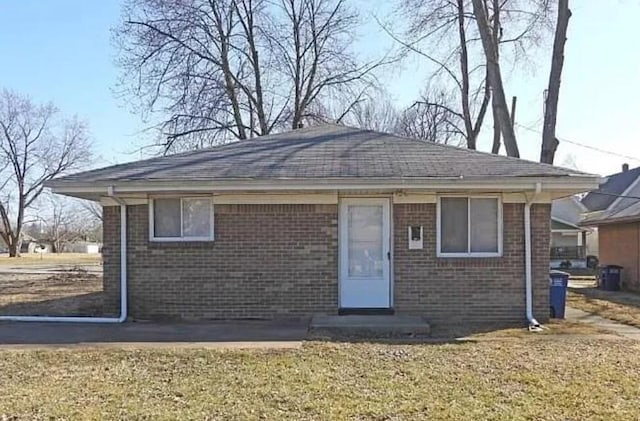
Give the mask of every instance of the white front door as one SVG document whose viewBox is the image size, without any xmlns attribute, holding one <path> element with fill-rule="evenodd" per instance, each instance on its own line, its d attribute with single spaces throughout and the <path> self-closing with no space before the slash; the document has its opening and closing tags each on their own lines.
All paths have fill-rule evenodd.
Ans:
<svg viewBox="0 0 640 421">
<path fill-rule="evenodd" d="M 390 308 L 390 244 L 389 203 L 389 199 L 359 198 L 341 199 L 339 228 L 340 264 L 340 307 L 345 308 Z"/>
</svg>

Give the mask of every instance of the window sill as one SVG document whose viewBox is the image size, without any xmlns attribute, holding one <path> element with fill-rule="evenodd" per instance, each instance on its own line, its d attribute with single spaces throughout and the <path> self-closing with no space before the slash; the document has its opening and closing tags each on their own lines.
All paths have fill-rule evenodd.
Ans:
<svg viewBox="0 0 640 421">
<path fill-rule="evenodd" d="M 161 237 L 159 238 L 153 237 L 148 240 L 153 243 L 194 243 L 211 242 L 215 241 L 213 237 Z"/>
<path fill-rule="evenodd" d="M 436 258 L 445 259 L 473 259 L 494 258 L 498 258 L 502 257 L 502 253 L 438 253 Z"/>
<path fill-rule="evenodd" d="M 190 240 L 179 240 L 165 241 L 149 240 L 147 244 L 149 248 L 162 249 L 173 249 L 177 248 L 184 249 L 202 249 L 213 248 L 215 245 L 215 241 L 211 240 L 202 240 L 198 241 Z"/>
</svg>

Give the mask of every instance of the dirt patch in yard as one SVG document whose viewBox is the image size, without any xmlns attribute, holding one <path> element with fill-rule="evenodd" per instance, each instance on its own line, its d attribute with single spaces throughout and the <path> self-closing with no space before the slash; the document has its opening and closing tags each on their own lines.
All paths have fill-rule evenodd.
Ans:
<svg viewBox="0 0 640 421">
<path fill-rule="evenodd" d="M 607 291 L 596 288 L 570 288 L 568 294 L 567 301 L 567 305 L 591 313 L 596 314 L 602 317 L 640 328 L 640 294 L 621 291 Z"/>
<path fill-rule="evenodd" d="M 103 310 L 102 276 L 100 271 L 95 268 L 91 270 L 78 266 L 57 266 L 52 268 L 34 268 L 32 272 L 25 270 L 0 269 L 0 315 L 68 316 L 86 316 L 101 315 Z"/>
</svg>

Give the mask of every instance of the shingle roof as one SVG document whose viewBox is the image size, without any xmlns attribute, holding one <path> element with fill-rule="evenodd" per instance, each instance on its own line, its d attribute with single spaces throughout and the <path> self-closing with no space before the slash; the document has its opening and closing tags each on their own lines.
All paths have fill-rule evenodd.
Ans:
<svg viewBox="0 0 640 421">
<path fill-rule="evenodd" d="M 637 176 L 618 195 L 606 196 L 613 199 L 606 209 L 589 212 L 585 217 L 581 224 L 588 225 L 595 225 L 619 222 L 627 222 L 640 220 L 640 180 Z M 622 173 L 637 172 L 639 168 L 627 171 Z"/>
<path fill-rule="evenodd" d="M 103 168 L 60 178 L 49 184 L 58 186 L 70 183 L 86 183 L 120 181 L 193 181 L 229 179 L 244 179 L 375 178 L 447 178 L 451 177 L 480 178 L 503 177 L 531 177 L 587 175 L 576 171 L 530 161 L 502 156 L 366 130 L 336 125 L 324 125 L 311 127 L 169 156 L 160 157 Z"/>
<path fill-rule="evenodd" d="M 593 191 L 586 195 L 582 200 L 583 205 L 590 211 L 598 211 L 607 209 L 616 199 L 617 195 L 621 195 L 640 175 L 640 167 L 635 168 L 608 176 L 606 182 L 601 185 L 599 189 Z"/>
<path fill-rule="evenodd" d="M 640 201 L 625 207 L 616 206 L 614 209 L 601 211 L 596 211 L 586 215 L 581 224 L 582 225 L 591 226 L 611 223 L 634 222 L 640 220 Z"/>
</svg>

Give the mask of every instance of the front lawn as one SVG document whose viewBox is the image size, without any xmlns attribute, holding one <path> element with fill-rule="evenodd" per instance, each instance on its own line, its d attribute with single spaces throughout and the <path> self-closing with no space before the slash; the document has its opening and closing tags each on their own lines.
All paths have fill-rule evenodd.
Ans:
<svg viewBox="0 0 640 421">
<path fill-rule="evenodd" d="M 8 254 L 0 254 L 0 266 L 18 267 L 28 265 L 46 265 L 55 264 L 53 265 L 63 264 L 67 265 L 72 264 L 82 265 L 95 264 L 100 264 L 102 260 L 101 254 L 75 253 L 46 253 L 42 254 L 36 253 L 25 253 L 18 257 L 9 257 Z"/>
<path fill-rule="evenodd" d="M 602 317 L 640 328 L 640 294 L 623 291 L 607 291 L 596 288 L 571 288 L 568 293 L 567 300 L 567 305 L 574 307 L 587 312 L 596 314 Z"/>
<path fill-rule="evenodd" d="M 552 339 L 542 336 L 532 336 L 525 339 L 441 344 L 392 345 L 388 344 L 307 343 L 301 349 L 273 351 L 257 350 L 59 350 L 55 351 L 7 350 L 0 352 L 0 419 L 131 419 L 316 420 L 499 419 L 583 420 L 588 419 L 638 419 L 640 404 L 640 343 L 622 339 L 596 339 L 580 336 Z"/>
</svg>

